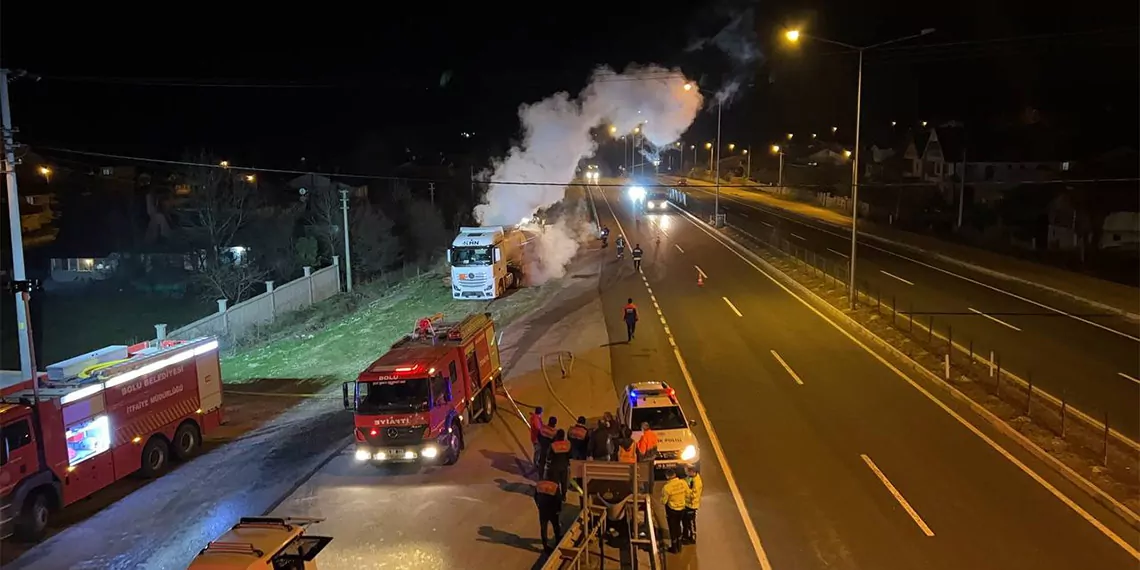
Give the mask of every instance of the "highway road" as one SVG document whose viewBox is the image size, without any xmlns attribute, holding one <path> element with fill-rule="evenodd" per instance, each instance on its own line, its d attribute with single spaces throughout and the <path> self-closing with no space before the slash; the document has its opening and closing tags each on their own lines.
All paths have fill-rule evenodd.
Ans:
<svg viewBox="0 0 1140 570">
<path fill-rule="evenodd" d="M 1101 421 L 1107 411 L 1111 427 L 1134 440 L 1140 437 L 1140 326 L 1113 315 L 1096 314 L 1076 302 L 1046 293 L 1034 287 L 990 276 L 874 241 L 864 240 L 859 245 L 856 269 L 860 287 L 880 294 L 884 303 L 895 298 L 900 311 L 911 313 L 924 324 L 933 315 L 935 330 L 945 336 L 949 328 L 955 341 L 966 347 L 971 340 L 976 353 L 988 358 L 992 350 L 1004 369 L 1044 389 L 1057 398 L 1065 397 L 1080 410 Z M 750 200 L 747 191 L 735 189 L 721 193 L 721 206 L 727 210 L 730 224 L 762 240 L 782 239 L 825 260 L 828 264 L 843 268 L 847 264 L 850 251 L 849 231 Z M 688 209 L 706 218 L 713 211 L 713 190 L 690 181 Z"/>
<path fill-rule="evenodd" d="M 760 549 L 767 567 L 778 569 L 847 568 L 899 569 L 1136 568 L 1138 533 L 1010 442 L 952 403 L 941 403 L 813 311 L 695 223 L 676 213 L 634 224 L 628 204 L 617 189 L 595 190 L 602 222 L 647 250 L 642 275 L 635 275 L 629 261 L 615 261 L 604 278 L 603 297 L 612 330 L 620 330 L 619 308 L 628 296 L 641 306 L 642 320 L 634 342 L 612 347 L 614 375 L 635 377 L 649 366 L 680 391 L 689 416 L 701 419 L 702 468 L 733 484 L 725 485 L 757 536 L 759 549 L 747 537 L 718 540 L 718 544 L 756 565 Z M 698 545 L 698 559 L 704 564 L 703 542 Z M 653 239 L 659 226 L 662 238 L 658 246 Z"/>
</svg>

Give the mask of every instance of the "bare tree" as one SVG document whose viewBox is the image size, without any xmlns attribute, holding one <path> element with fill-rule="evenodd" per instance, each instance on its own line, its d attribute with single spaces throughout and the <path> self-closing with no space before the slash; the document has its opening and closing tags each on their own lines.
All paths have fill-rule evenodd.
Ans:
<svg viewBox="0 0 1140 570">
<path fill-rule="evenodd" d="M 384 212 L 374 205 L 364 202 L 353 205 L 350 221 L 350 239 L 352 243 L 352 261 L 354 269 L 364 275 L 379 275 L 397 262 L 402 252 L 402 244 L 394 234 L 394 223 Z"/>
<path fill-rule="evenodd" d="M 241 241 L 250 243 L 252 258 L 257 266 L 267 269 L 273 278 L 282 283 L 296 275 L 302 265 L 311 265 L 312 261 L 301 257 L 296 246 L 297 240 L 296 234 L 297 222 L 302 214 L 300 204 L 295 203 L 289 206 L 280 208 L 260 208 L 242 235 Z"/>
<path fill-rule="evenodd" d="M 343 223 L 341 197 L 332 184 L 314 184 L 308 195 L 310 231 L 325 251 L 329 252 L 329 256 L 336 255 L 343 255 L 343 235 L 340 230 Z"/>
<path fill-rule="evenodd" d="M 254 287 L 265 279 L 269 272 L 259 267 L 249 258 L 246 248 L 238 240 L 241 230 L 247 226 L 254 212 L 256 197 L 251 186 L 240 179 L 239 174 L 228 169 L 202 166 L 190 168 L 186 173 L 191 192 L 179 211 L 180 228 L 199 253 L 197 276 L 207 295 L 236 302 L 247 296 Z M 217 164 L 211 157 L 201 156 L 195 162 L 202 164 Z"/>
<path fill-rule="evenodd" d="M 406 206 L 408 220 L 414 221 L 407 227 L 417 255 L 420 261 L 426 261 L 431 259 L 446 247 L 451 234 L 445 226 L 443 218 L 439 210 L 427 201 L 412 199 Z"/>
</svg>

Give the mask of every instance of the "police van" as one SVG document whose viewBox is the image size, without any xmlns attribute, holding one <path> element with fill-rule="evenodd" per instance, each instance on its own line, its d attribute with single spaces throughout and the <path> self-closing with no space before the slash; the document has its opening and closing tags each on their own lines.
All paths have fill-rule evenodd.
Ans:
<svg viewBox="0 0 1140 570">
<path fill-rule="evenodd" d="M 658 434 L 658 456 L 654 463 L 655 468 L 662 469 L 695 464 L 700 460 L 699 445 L 691 428 L 697 423 L 687 419 L 677 399 L 675 390 L 663 382 L 640 382 L 627 385 L 624 390 L 618 412 L 618 419 L 621 424 L 629 427 L 633 433 L 633 438 L 636 442 L 641 436 L 641 425 L 644 421 Z"/>
</svg>

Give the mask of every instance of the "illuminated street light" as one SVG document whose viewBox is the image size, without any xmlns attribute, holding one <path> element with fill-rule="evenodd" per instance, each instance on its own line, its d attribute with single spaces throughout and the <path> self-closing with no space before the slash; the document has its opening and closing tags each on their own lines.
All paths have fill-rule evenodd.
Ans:
<svg viewBox="0 0 1140 570">
<path fill-rule="evenodd" d="M 778 144 L 774 144 L 770 146 L 770 151 L 774 154 L 776 154 L 780 152 L 781 148 Z"/>
<path fill-rule="evenodd" d="M 924 126 L 924 129 L 927 125 L 928 124 L 927 121 L 922 121 L 921 124 L 923 128 Z"/>
<path fill-rule="evenodd" d="M 729 143 L 728 145 L 728 149 L 731 153 L 734 150 L 735 146 L 735 144 L 733 143 Z"/>
<path fill-rule="evenodd" d="M 749 151 L 747 150 L 749 149 L 745 149 L 741 152 L 746 155 L 747 155 Z"/>
<path fill-rule="evenodd" d="M 800 35 L 800 31 L 797 29 L 791 29 L 786 31 L 784 35 L 787 40 L 793 43 L 798 42 Z"/>
<path fill-rule="evenodd" d="M 52 172 L 51 168 L 50 168 L 46 166 L 40 166 L 38 169 L 39 174 L 40 174 L 45 177 L 50 177 L 50 176 Z"/>
<path fill-rule="evenodd" d="M 786 137 L 789 141 L 793 139 L 794 135 L 793 133 L 787 133 Z"/>
<path fill-rule="evenodd" d="M 816 133 L 812 133 L 811 136 L 812 139 L 816 139 L 817 138 L 817 134 Z"/>
<path fill-rule="evenodd" d="M 853 153 L 849 150 L 844 149 L 843 152 L 844 158 L 850 158 L 852 154 Z"/>
<path fill-rule="evenodd" d="M 255 175 L 251 174 L 249 174 L 244 176 L 244 179 L 246 182 L 253 183 L 256 179 Z"/>
<path fill-rule="evenodd" d="M 706 142 L 705 147 L 707 149 L 711 149 L 712 145 L 712 143 L 710 142 Z"/>
<path fill-rule="evenodd" d="M 834 126 L 832 128 L 831 126 L 831 131 L 833 134 L 837 132 L 838 127 Z"/>
<path fill-rule="evenodd" d="M 616 134 L 617 130 L 617 127 L 615 126 L 610 126 L 609 131 L 611 135 Z"/>
<path fill-rule="evenodd" d="M 892 127 L 896 126 L 896 121 L 891 121 L 891 123 L 890 123 Z"/>
<path fill-rule="evenodd" d="M 228 161 L 224 160 L 219 163 L 219 165 L 223 168 L 228 168 L 230 165 Z"/>
<path fill-rule="evenodd" d="M 640 127 L 635 127 L 633 131 L 636 134 L 640 133 Z"/>
</svg>

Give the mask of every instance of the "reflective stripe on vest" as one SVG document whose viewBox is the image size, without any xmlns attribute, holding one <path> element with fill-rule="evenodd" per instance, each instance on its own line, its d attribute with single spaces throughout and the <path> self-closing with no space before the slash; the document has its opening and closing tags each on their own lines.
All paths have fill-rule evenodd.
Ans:
<svg viewBox="0 0 1140 570">
<path fill-rule="evenodd" d="M 552 443 L 551 448 L 554 452 L 558 452 L 562 453 L 569 452 L 571 447 L 570 443 L 565 440 L 560 441 L 556 441 Z"/>
<path fill-rule="evenodd" d="M 582 440 L 586 439 L 587 435 L 587 430 L 584 426 L 576 425 L 569 429 L 568 434 L 569 439 Z"/>
<path fill-rule="evenodd" d="M 538 493 L 554 496 L 558 494 L 558 484 L 551 481 L 544 480 L 536 483 L 536 489 Z"/>
<path fill-rule="evenodd" d="M 622 463 L 636 463 L 637 459 L 636 446 L 630 444 L 629 448 L 619 447 L 618 454 L 618 461 Z"/>
<path fill-rule="evenodd" d="M 551 439 L 556 435 L 557 431 L 555 428 L 549 426 L 543 425 L 539 430 L 539 435 L 544 438 Z"/>
</svg>

